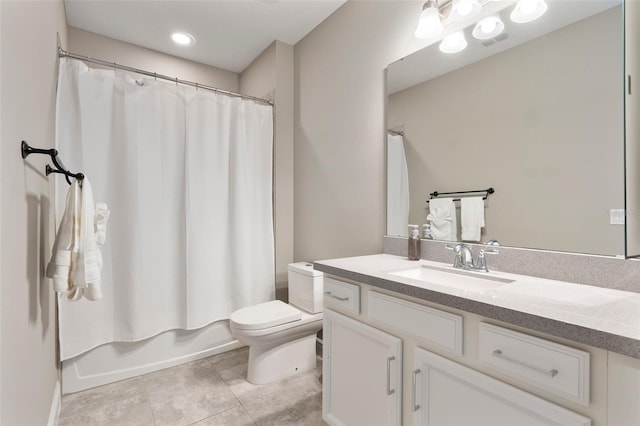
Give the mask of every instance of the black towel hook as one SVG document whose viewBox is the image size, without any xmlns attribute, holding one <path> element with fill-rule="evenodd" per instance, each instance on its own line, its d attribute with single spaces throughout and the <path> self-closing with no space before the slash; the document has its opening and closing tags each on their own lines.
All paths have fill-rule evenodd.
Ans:
<svg viewBox="0 0 640 426">
<path fill-rule="evenodd" d="M 24 159 L 31 154 L 40 154 L 49 155 L 55 167 L 54 168 L 47 164 L 45 168 L 45 173 L 47 176 L 52 173 L 57 173 L 65 175 L 65 178 L 68 184 L 71 184 L 70 177 L 72 177 L 80 181 L 84 179 L 84 173 L 73 173 L 66 169 L 61 161 L 58 157 L 58 152 L 55 148 L 47 149 L 32 148 L 26 141 L 21 141 L 21 157 Z"/>
</svg>

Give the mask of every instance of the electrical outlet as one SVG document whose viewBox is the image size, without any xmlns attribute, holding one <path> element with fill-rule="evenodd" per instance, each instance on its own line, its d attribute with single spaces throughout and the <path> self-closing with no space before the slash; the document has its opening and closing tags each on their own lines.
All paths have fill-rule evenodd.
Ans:
<svg viewBox="0 0 640 426">
<path fill-rule="evenodd" d="M 624 225 L 625 223 L 625 210 L 623 209 L 610 209 L 610 224 L 615 225 Z"/>
</svg>

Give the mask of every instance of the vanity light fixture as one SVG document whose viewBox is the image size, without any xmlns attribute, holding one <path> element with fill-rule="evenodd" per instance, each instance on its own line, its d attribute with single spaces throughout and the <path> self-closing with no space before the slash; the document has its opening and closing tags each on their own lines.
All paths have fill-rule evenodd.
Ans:
<svg viewBox="0 0 640 426">
<path fill-rule="evenodd" d="M 195 38 L 189 34 L 188 33 L 180 32 L 175 32 L 171 34 L 171 38 L 176 44 L 183 45 L 190 45 L 194 43 L 195 42 Z"/>
<path fill-rule="evenodd" d="M 436 0 L 427 0 L 420 15 L 418 25 L 415 32 L 415 38 L 431 38 L 439 35 L 444 31 L 444 27 L 441 21 L 441 17 Z"/>
<path fill-rule="evenodd" d="M 459 52 L 463 50 L 467 47 L 467 42 L 464 35 L 463 31 L 457 31 L 445 37 L 442 41 L 439 46 L 439 50 L 444 53 L 455 53 Z"/>
<path fill-rule="evenodd" d="M 502 33 L 504 29 L 504 24 L 498 15 L 493 15 L 482 19 L 475 26 L 472 32 L 473 37 L 480 40 L 485 40 L 493 38 Z"/>
<path fill-rule="evenodd" d="M 491 0 L 445 0 L 442 5 L 438 7 L 438 0 L 427 0 L 424 4 L 415 33 L 416 38 L 435 38 L 442 34 L 446 25 L 452 22 L 469 19 L 481 11 L 482 6 Z M 519 0 L 516 4 L 510 15 L 511 20 L 516 23 L 523 23 L 530 22 L 541 17 L 546 11 L 548 6 L 545 0 Z M 476 39 L 483 40 L 494 38 L 504 31 L 505 26 L 498 14 L 481 19 L 475 26 L 472 33 Z M 444 16 L 448 10 L 448 16 Z"/>
<path fill-rule="evenodd" d="M 453 0 L 449 17 L 453 21 L 458 21 L 470 18 L 478 14 L 481 9 L 481 5 L 478 0 Z"/>
<path fill-rule="evenodd" d="M 516 5 L 510 16 L 511 20 L 516 23 L 527 23 L 539 18 L 546 12 L 548 5 L 544 0 L 520 0 Z"/>
</svg>

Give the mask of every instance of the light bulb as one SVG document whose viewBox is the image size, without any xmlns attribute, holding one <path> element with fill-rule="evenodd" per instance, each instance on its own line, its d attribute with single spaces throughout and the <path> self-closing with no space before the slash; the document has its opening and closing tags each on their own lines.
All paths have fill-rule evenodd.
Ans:
<svg viewBox="0 0 640 426">
<path fill-rule="evenodd" d="M 443 39 L 439 46 L 439 50 L 444 53 L 456 53 L 461 51 L 465 49 L 467 45 L 467 42 L 462 31 L 458 31 L 447 36 Z"/>
<path fill-rule="evenodd" d="M 472 32 L 473 37 L 480 40 L 484 40 L 489 39 L 495 37 L 501 33 L 504 29 L 504 24 L 498 15 L 493 15 L 482 19 L 477 23 Z"/>
<path fill-rule="evenodd" d="M 510 16 L 512 21 L 518 23 L 523 23 L 530 22 L 542 16 L 546 11 L 548 7 L 547 3 L 543 0 L 520 0 L 516 5 Z"/>
<path fill-rule="evenodd" d="M 444 29 L 440 19 L 439 11 L 434 7 L 427 7 L 421 13 L 418 25 L 415 32 L 415 37 L 420 38 L 430 38 L 438 36 Z"/>
<path fill-rule="evenodd" d="M 464 16 L 468 15 L 471 11 L 472 9 L 472 5 L 470 0 L 462 0 L 459 4 L 457 10 L 460 16 Z"/>
<path fill-rule="evenodd" d="M 468 19 L 478 14 L 481 10 L 481 6 L 478 0 L 453 0 L 449 17 L 453 21 L 459 21 Z"/>
<path fill-rule="evenodd" d="M 496 24 L 495 20 L 483 20 L 480 24 L 481 31 L 486 34 L 488 34 L 495 30 L 496 26 Z"/>
<path fill-rule="evenodd" d="M 520 9 L 523 14 L 527 14 L 528 15 L 534 12 L 537 6 L 537 1 L 535 0 L 521 0 L 520 5 Z"/>
<path fill-rule="evenodd" d="M 171 34 L 171 37 L 174 42 L 181 45 L 188 45 L 193 44 L 195 40 L 194 37 L 189 34 L 181 32 L 176 32 Z"/>
</svg>

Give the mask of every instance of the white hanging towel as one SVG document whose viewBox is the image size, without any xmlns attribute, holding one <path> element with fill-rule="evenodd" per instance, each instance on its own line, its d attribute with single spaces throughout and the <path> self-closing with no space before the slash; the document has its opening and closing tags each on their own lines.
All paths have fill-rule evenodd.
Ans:
<svg viewBox="0 0 640 426">
<path fill-rule="evenodd" d="M 106 227 L 109 215 L 109 211 L 104 203 L 100 203 L 94 208 L 93 192 L 89 180 L 85 177 L 80 187 L 79 181 L 74 181 L 68 193 L 66 209 L 55 240 L 51 260 L 47 268 L 47 276 L 53 278 L 55 291 L 64 293 L 68 300 L 79 300 L 83 295 L 90 300 L 98 300 L 102 298 L 101 279 L 102 258 L 99 249 L 106 237 Z"/>
<path fill-rule="evenodd" d="M 65 210 L 53 246 L 51 259 L 47 267 L 46 276 L 53 279 L 54 288 L 56 292 L 66 293 L 71 290 L 70 279 L 70 272 L 72 265 L 72 254 L 77 252 L 78 238 L 78 227 L 74 225 L 79 221 L 80 199 L 80 187 L 77 179 L 71 185 L 67 193 Z"/>
<path fill-rule="evenodd" d="M 430 227 L 432 232 L 433 238 L 437 240 L 454 241 L 458 241 L 456 211 L 453 198 L 434 198 L 429 201 L 429 212 L 427 219 L 430 223 Z"/>
<path fill-rule="evenodd" d="M 465 241 L 480 241 L 481 237 L 481 228 L 485 226 L 484 213 L 485 203 L 483 197 L 463 197 L 461 200 L 461 239 Z"/>
</svg>

